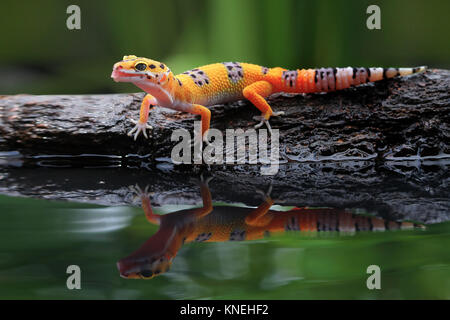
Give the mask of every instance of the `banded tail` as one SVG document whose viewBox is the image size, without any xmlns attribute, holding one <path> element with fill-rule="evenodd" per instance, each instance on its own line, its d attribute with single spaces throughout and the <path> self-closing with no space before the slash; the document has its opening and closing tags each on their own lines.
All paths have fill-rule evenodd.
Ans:
<svg viewBox="0 0 450 320">
<path fill-rule="evenodd" d="M 404 76 L 412 74 L 426 71 L 427 66 L 422 66 L 411 68 L 356 68 L 352 67 L 342 68 L 332 68 L 306 69 L 291 71 L 287 70 L 282 72 L 282 80 L 289 91 L 300 93 L 327 92 L 344 89 L 362 84 L 400 76 Z"/>
<path fill-rule="evenodd" d="M 425 225 L 407 221 L 400 221 L 386 220 L 378 217 L 355 214 L 350 211 L 341 210 L 332 208 L 296 208 L 283 213 L 285 221 L 284 229 L 287 231 L 295 230 L 300 231 L 315 231 L 319 232 L 328 231 L 336 231 L 344 233 L 353 233 L 359 231 L 376 231 L 425 229 Z"/>
</svg>

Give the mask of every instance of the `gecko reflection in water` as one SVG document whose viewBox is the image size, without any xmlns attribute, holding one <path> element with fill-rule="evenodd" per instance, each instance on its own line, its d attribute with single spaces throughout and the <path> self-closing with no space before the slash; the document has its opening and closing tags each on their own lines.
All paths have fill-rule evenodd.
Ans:
<svg viewBox="0 0 450 320">
<path fill-rule="evenodd" d="M 202 182 L 200 188 L 203 201 L 203 207 L 180 210 L 164 215 L 158 215 L 153 212 L 148 193 L 137 188 L 147 220 L 153 224 L 159 224 L 159 229 L 137 250 L 117 263 L 121 277 L 132 279 L 150 279 L 169 270 L 173 260 L 184 243 L 193 242 L 214 242 L 237 241 L 261 239 L 272 234 L 295 231 L 302 233 L 325 232 L 337 232 L 347 234 L 362 231 L 378 231 L 419 228 L 423 228 L 423 225 L 407 222 L 389 221 L 376 217 L 355 214 L 346 209 L 294 207 L 287 211 L 270 210 L 274 202 L 269 193 L 264 195 L 264 201 L 256 208 L 220 205 L 213 206 L 210 191 L 206 182 Z"/>
</svg>

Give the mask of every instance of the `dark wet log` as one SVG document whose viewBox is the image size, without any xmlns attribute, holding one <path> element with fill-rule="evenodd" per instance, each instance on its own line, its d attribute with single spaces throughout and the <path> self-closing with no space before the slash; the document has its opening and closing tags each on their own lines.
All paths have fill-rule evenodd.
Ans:
<svg viewBox="0 0 450 320">
<path fill-rule="evenodd" d="M 322 162 L 281 165 L 279 173 L 275 176 L 261 176 L 257 166 L 245 165 L 233 167 L 233 170 L 221 170 L 217 167 L 211 166 L 211 172 L 204 172 L 204 176 L 214 176 L 213 180 L 209 183 L 213 200 L 257 206 L 261 203 L 261 198 L 256 191 L 258 188 L 266 192 L 272 182 L 273 188 L 272 195 L 277 204 L 291 206 L 332 207 L 336 208 L 357 209 L 390 220 L 411 220 L 426 223 L 434 223 L 450 220 L 450 160 L 416 162 L 390 162 L 380 163 L 372 161 Z M 137 184 L 142 188 L 148 186 L 151 193 L 151 201 L 154 206 L 169 204 L 201 204 L 200 190 L 198 185 L 199 173 L 187 167 L 185 171 L 164 170 L 166 168 L 133 169 L 131 164 L 126 167 L 107 168 L 106 165 L 117 166 L 121 163 L 91 163 L 89 167 L 65 168 L 69 163 L 58 160 L 48 160 L 34 163 L 9 162 L 9 166 L 0 166 L 0 193 L 4 194 L 34 197 L 57 200 L 66 200 L 108 205 L 140 205 L 132 200 L 134 195 L 128 187 Z"/>
<path fill-rule="evenodd" d="M 280 129 L 280 144 L 287 157 L 298 160 L 310 160 L 327 158 L 338 159 L 353 157 L 365 159 L 374 157 L 378 159 L 414 156 L 418 155 L 424 157 L 450 154 L 450 111 L 450 72 L 446 70 L 431 70 L 426 73 L 367 85 L 338 92 L 291 97 L 277 96 L 269 100 L 275 111 L 285 111 L 286 115 L 271 119 L 272 127 Z M 0 151 L 17 150 L 26 155 L 58 154 L 73 155 L 90 153 L 123 156 L 129 154 L 150 155 L 149 162 L 158 157 L 168 157 L 175 143 L 170 141 L 171 134 L 175 128 L 187 128 L 192 132 L 194 116 L 158 107 L 151 111 L 150 124 L 154 127 L 151 139 L 145 140 L 142 136 L 135 142 L 125 133 L 133 127 L 128 118 L 136 119 L 143 93 L 137 94 L 50 96 L 17 95 L 0 97 Z M 249 128 L 256 123 L 251 117 L 258 115 L 258 110 L 247 102 L 239 102 L 224 106 L 220 105 L 212 107 L 212 127 L 218 129 L 235 128 Z"/>
</svg>

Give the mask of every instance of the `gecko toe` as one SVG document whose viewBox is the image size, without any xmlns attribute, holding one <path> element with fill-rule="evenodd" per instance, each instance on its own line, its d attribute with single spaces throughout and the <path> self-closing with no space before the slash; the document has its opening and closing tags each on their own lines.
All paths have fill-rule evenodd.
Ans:
<svg viewBox="0 0 450 320">
<path fill-rule="evenodd" d="M 270 136 L 272 135 L 272 131 L 269 121 L 266 119 L 262 119 L 264 120 L 261 120 L 258 124 L 253 127 L 256 129 L 257 129 L 261 127 L 265 124 L 268 130 Z"/>
<path fill-rule="evenodd" d="M 131 119 L 130 118 L 131 122 L 135 123 L 135 126 L 128 132 L 128 136 L 132 136 L 134 133 L 134 140 L 137 140 L 137 138 L 141 132 L 146 139 L 148 139 L 147 130 L 148 129 L 152 129 L 154 128 L 146 123 L 142 123 L 138 121 Z"/>
<path fill-rule="evenodd" d="M 285 115 L 285 112 L 283 111 L 277 111 L 279 112 L 274 112 L 273 111 L 272 116 L 278 116 Z"/>
</svg>

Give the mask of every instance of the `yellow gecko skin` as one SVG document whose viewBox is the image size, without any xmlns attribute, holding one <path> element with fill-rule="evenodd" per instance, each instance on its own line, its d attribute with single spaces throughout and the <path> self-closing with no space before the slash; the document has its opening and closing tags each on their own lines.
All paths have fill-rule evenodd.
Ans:
<svg viewBox="0 0 450 320">
<path fill-rule="evenodd" d="M 261 122 L 254 128 L 258 128 L 265 123 L 271 132 L 268 120 L 272 116 L 282 115 L 284 112 L 274 112 L 265 99 L 272 94 L 280 92 L 289 93 L 304 93 L 325 92 L 344 89 L 366 83 L 425 71 L 427 67 L 405 68 L 332 68 L 287 70 L 279 67 L 269 68 L 247 63 L 229 62 L 211 64 L 196 68 L 175 76 L 165 64 L 157 61 L 133 55 L 123 56 L 123 60 L 114 64 L 111 77 L 117 82 L 131 82 L 147 93 L 141 105 L 139 122 L 132 120 L 136 125 L 128 134 L 136 139 L 141 131 L 147 139 L 146 129 L 152 129 L 147 123 L 150 107 L 157 105 L 180 111 L 201 115 L 202 125 L 202 133 L 204 140 L 210 126 L 211 112 L 207 107 L 217 104 L 235 101 L 245 98 L 252 102 L 261 112 Z"/>
</svg>

